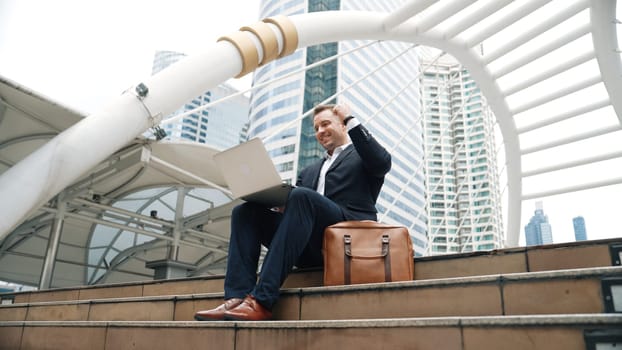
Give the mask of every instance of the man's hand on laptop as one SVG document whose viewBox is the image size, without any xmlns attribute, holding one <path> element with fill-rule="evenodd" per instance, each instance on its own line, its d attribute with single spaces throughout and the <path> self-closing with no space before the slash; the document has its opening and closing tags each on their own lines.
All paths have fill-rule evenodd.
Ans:
<svg viewBox="0 0 622 350">
<path fill-rule="evenodd" d="M 276 212 L 283 213 L 285 209 L 285 206 L 278 206 L 280 207 L 275 207 L 271 208 L 271 210 Z"/>
</svg>

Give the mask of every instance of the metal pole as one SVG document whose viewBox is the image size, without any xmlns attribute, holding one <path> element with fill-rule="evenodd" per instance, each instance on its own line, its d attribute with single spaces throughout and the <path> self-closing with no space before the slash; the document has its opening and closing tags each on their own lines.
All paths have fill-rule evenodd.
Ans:
<svg viewBox="0 0 622 350">
<path fill-rule="evenodd" d="M 170 243 L 168 260 L 178 261 L 179 254 L 180 238 L 181 240 L 182 223 L 184 218 L 183 213 L 184 201 L 187 189 L 181 186 L 177 186 L 177 200 L 175 214 L 175 226 L 173 230 L 173 241 L 174 242 Z"/>
<path fill-rule="evenodd" d="M 49 289 L 51 286 L 52 279 L 55 266 L 55 262 L 59 247 L 61 234 L 64 222 L 66 206 L 62 193 L 58 197 L 56 216 L 50 232 L 46 253 L 39 284 L 39 289 L 42 290 Z"/>
</svg>

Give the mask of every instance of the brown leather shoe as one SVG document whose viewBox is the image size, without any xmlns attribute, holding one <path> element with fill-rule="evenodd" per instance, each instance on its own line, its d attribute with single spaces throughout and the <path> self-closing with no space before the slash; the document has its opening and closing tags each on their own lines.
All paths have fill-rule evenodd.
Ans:
<svg viewBox="0 0 622 350">
<path fill-rule="evenodd" d="M 250 321 L 258 321 L 267 320 L 272 318 L 272 312 L 264 307 L 251 295 L 248 295 L 241 304 L 236 307 L 232 309 L 227 310 L 224 314 L 224 319 L 227 320 Z"/>
<path fill-rule="evenodd" d="M 243 299 L 239 298 L 232 298 L 227 300 L 219 306 L 213 309 L 208 310 L 204 310 L 196 312 L 194 316 L 195 320 L 200 321 L 219 321 L 224 320 L 224 315 L 227 310 L 230 310 L 236 307 L 242 303 Z"/>
</svg>

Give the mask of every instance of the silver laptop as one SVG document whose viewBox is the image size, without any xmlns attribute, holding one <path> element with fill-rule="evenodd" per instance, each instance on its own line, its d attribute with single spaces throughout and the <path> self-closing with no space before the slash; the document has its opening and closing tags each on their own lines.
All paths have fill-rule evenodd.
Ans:
<svg viewBox="0 0 622 350">
<path fill-rule="evenodd" d="M 236 198 L 240 198 L 250 202 L 260 203 L 270 207 L 274 207 L 284 205 L 293 186 L 284 183 L 277 171 L 264 146 L 262 141 L 258 138 L 254 138 L 249 141 L 233 147 L 218 153 L 213 156 L 214 160 L 220 169 L 232 193 Z"/>
</svg>

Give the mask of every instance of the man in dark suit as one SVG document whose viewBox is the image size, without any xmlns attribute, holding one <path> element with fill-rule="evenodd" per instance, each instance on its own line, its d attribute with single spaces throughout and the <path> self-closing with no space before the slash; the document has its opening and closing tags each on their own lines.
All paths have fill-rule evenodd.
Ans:
<svg viewBox="0 0 622 350">
<path fill-rule="evenodd" d="M 272 318 L 271 309 L 278 299 L 281 286 L 293 266 L 302 267 L 321 266 L 323 262 L 321 250 L 324 230 L 327 226 L 346 220 L 377 220 L 375 204 L 384 181 L 384 177 L 391 167 L 391 156 L 350 113 L 350 108 L 340 105 L 319 105 L 314 110 L 313 120 L 316 138 L 326 151 L 325 158 L 299 172 L 296 187 L 291 191 L 284 210 L 274 210 L 255 203 L 247 202 L 234 208 L 231 218 L 231 234 L 225 284 L 225 302 L 215 309 L 199 311 L 194 315 L 196 320 L 263 320 Z M 262 244 L 268 248 L 258 279 L 256 273 Z"/>
</svg>

